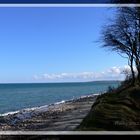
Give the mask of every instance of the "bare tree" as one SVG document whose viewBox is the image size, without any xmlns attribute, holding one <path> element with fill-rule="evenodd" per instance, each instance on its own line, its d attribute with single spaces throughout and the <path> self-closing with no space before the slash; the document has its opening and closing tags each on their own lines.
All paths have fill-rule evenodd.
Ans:
<svg viewBox="0 0 140 140">
<path fill-rule="evenodd" d="M 103 46 L 108 48 L 112 51 L 116 51 L 119 54 L 124 57 L 127 57 L 129 66 L 130 66 L 132 75 L 132 84 L 134 84 L 137 78 L 140 84 L 140 9 L 137 7 L 124 7 L 122 8 L 118 8 L 118 11 L 115 18 L 112 23 L 104 27 L 104 29 L 102 33 L 102 39 L 104 43 L 104 45 Z M 136 66 L 137 70 L 138 73 L 136 79 L 135 77 L 134 66 Z"/>
</svg>

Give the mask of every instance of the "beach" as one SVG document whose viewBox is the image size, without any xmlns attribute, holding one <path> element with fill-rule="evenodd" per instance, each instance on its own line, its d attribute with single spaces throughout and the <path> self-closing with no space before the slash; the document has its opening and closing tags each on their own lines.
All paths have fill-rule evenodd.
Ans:
<svg viewBox="0 0 140 140">
<path fill-rule="evenodd" d="M 83 119 L 88 113 L 90 111 L 91 107 L 95 101 L 98 95 L 99 94 L 91 94 L 93 95 L 82 96 L 82 97 L 71 100 L 64 101 L 57 103 L 39 107 L 28 109 L 22 110 L 14 113 L 8 114 L 5 115 L 0 117 L 0 130 L 7 131 L 7 130 L 14 131 L 72 131 L 80 124 Z"/>
</svg>

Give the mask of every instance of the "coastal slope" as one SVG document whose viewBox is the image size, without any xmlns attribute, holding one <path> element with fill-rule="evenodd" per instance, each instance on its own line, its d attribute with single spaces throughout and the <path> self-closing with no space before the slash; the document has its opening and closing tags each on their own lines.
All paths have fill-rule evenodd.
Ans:
<svg viewBox="0 0 140 140">
<path fill-rule="evenodd" d="M 108 92 L 98 97 L 96 101 L 93 105 L 90 111 L 87 116 L 86 116 L 82 122 L 77 128 L 77 130 L 86 130 L 84 131 L 95 130 L 119 131 L 123 131 L 132 130 L 137 131 L 135 130 L 140 130 L 140 87 L 138 86 L 136 87 L 130 87 L 122 90 L 118 89 Z"/>
</svg>

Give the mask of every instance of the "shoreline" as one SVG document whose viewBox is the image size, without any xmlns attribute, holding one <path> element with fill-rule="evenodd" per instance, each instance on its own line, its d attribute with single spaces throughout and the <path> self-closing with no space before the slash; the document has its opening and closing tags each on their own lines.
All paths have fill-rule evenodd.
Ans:
<svg viewBox="0 0 140 140">
<path fill-rule="evenodd" d="M 58 102 L 48 105 L 20 110 L 12 114 L 5 113 L 5 115 L 1 116 L 0 119 L 0 130 L 42 130 L 53 131 L 62 130 L 60 131 L 69 130 L 74 130 L 75 127 L 80 124 L 80 123 L 89 111 L 91 107 L 95 101 L 98 95 L 101 95 L 99 94 L 92 94 L 88 95 L 82 96 L 81 97 L 69 100 Z"/>
<path fill-rule="evenodd" d="M 13 115 L 18 113 L 22 113 L 31 111 L 40 110 L 46 109 L 50 106 L 54 106 L 60 104 L 68 102 L 72 102 L 76 100 L 89 97 L 96 96 L 104 93 L 99 93 L 97 94 L 93 94 L 85 95 L 72 99 L 67 100 L 63 100 L 53 103 L 46 105 L 39 106 L 28 108 L 21 109 L 16 111 L 12 111 L 0 114 L 0 117 L 8 116 L 9 115 Z"/>
</svg>

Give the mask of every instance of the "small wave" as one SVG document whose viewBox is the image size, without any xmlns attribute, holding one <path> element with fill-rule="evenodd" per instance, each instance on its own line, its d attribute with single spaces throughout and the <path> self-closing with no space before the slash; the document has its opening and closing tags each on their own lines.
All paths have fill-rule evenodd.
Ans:
<svg viewBox="0 0 140 140">
<path fill-rule="evenodd" d="M 0 116 L 5 116 L 15 114 L 21 112 L 19 111 L 12 111 L 14 112 L 10 111 L 12 112 L 8 112 L 6 113 L 0 114 Z"/>
<path fill-rule="evenodd" d="M 66 102 L 66 100 L 62 100 L 62 101 L 54 103 L 54 105 L 58 105 Z"/>
</svg>

